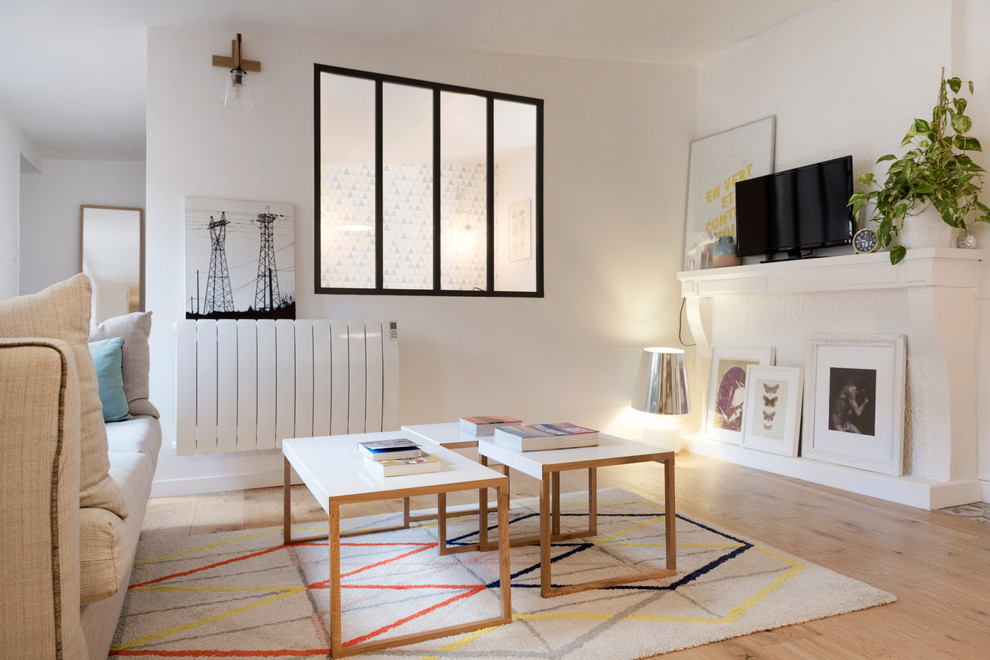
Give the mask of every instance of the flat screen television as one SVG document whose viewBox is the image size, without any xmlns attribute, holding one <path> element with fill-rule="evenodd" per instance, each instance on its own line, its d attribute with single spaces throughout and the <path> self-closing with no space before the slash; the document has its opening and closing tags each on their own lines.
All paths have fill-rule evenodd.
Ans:
<svg viewBox="0 0 990 660">
<path fill-rule="evenodd" d="M 737 250 L 740 256 L 766 255 L 768 262 L 778 253 L 786 252 L 789 258 L 800 258 L 810 256 L 813 249 L 823 247 L 850 244 L 853 235 L 854 219 L 847 204 L 853 192 L 852 157 L 847 156 L 737 182 L 735 186 Z"/>
</svg>

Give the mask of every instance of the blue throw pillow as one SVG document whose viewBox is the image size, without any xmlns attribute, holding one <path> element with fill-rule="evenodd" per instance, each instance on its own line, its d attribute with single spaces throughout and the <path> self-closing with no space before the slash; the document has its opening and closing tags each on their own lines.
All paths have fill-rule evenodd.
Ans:
<svg viewBox="0 0 990 660">
<path fill-rule="evenodd" d="M 102 404 L 104 421 L 112 422 L 130 419 L 128 402 L 123 388 L 122 365 L 122 354 L 123 338 L 115 337 L 89 343 L 89 348 L 96 370 L 99 395 Z"/>
</svg>

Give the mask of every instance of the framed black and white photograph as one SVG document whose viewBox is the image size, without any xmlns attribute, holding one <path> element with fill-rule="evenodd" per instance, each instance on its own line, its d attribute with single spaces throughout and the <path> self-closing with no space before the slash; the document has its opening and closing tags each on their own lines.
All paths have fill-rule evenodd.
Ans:
<svg viewBox="0 0 990 660">
<path fill-rule="evenodd" d="M 743 446 L 749 448 L 792 457 L 798 455 L 803 385 L 803 369 L 798 367 L 748 365 L 746 380 L 746 400 L 743 423 Z"/>
<path fill-rule="evenodd" d="M 295 319 L 294 232 L 293 204 L 284 203 L 193 197 L 187 197 L 185 203 L 186 319 Z"/>
<path fill-rule="evenodd" d="M 735 444 L 742 444 L 743 419 L 745 415 L 747 383 L 747 367 L 754 365 L 761 366 L 771 366 L 774 360 L 774 347 L 744 348 L 726 348 L 714 347 L 710 367 L 707 402 L 705 409 L 705 433 L 707 437 Z"/>
<path fill-rule="evenodd" d="M 813 337 L 809 343 L 808 380 L 806 388 L 803 456 L 832 463 L 898 476 L 903 472 L 906 355 L 904 337 L 895 334 L 860 337 Z"/>
<path fill-rule="evenodd" d="M 693 270 L 703 267 L 704 262 L 699 251 L 700 246 L 717 236 L 735 236 L 735 182 L 772 173 L 774 168 L 775 117 L 771 116 L 741 126 L 696 140 L 691 143 L 690 154 L 687 208 L 684 240 L 684 270 Z"/>
</svg>

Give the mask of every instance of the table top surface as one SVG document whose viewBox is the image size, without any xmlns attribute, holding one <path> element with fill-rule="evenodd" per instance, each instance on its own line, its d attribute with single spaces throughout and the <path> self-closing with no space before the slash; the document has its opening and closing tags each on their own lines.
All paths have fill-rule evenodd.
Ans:
<svg viewBox="0 0 990 660">
<path fill-rule="evenodd" d="M 439 449 L 445 445 L 468 440 L 477 440 L 480 454 L 535 478 L 541 479 L 547 467 L 552 470 L 575 463 L 597 463 L 604 465 L 631 462 L 673 459 L 674 452 L 657 446 L 599 433 L 599 445 L 588 447 L 522 452 L 495 444 L 492 437 L 477 437 L 461 432 L 458 423 L 447 423 L 403 426 L 403 430 L 421 436 Z"/>
<path fill-rule="evenodd" d="M 414 433 L 444 447 L 452 446 L 476 444 L 479 439 L 484 439 L 461 430 L 458 422 L 437 423 L 402 426 L 402 430 Z"/>
<path fill-rule="evenodd" d="M 405 431 L 386 432 L 286 439 L 282 441 L 282 452 L 321 505 L 326 507 L 330 499 L 355 497 L 372 494 L 387 500 L 391 492 L 456 484 L 465 484 L 465 490 L 474 482 L 505 478 L 501 474 L 453 451 L 432 443 L 421 442 L 422 438 Z M 365 465 L 371 460 L 358 450 L 358 442 L 398 438 L 407 438 L 421 445 L 424 451 L 440 459 L 442 466 L 439 472 L 384 477 L 373 472 Z"/>
</svg>

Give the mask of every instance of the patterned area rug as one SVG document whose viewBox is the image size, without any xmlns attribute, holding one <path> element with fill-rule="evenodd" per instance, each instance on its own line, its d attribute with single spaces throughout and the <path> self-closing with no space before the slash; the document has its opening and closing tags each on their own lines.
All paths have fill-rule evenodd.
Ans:
<svg viewBox="0 0 990 660">
<path fill-rule="evenodd" d="M 388 650 L 361 657 L 558 658 L 638 658 L 892 602 L 894 595 L 680 514 L 677 518 L 678 574 L 674 577 L 545 599 L 539 596 L 538 545 L 511 549 L 513 624 Z M 225 657 L 329 658 L 327 542 L 284 547 L 280 527 L 142 542 L 111 655 L 174 658 Z M 342 636 L 346 645 L 499 615 L 497 552 L 470 552 L 440 557 L 436 549 L 436 524 L 431 523 L 396 532 L 349 537 L 342 540 Z M 615 488 L 599 491 L 599 537 L 553 544 L 555 586 L 663 566 L 664 512 L 660 505 Z M 538 532 L 537 500 L 513 501 L 509 525 L 513 536 Z M 564 495 L 562 532 L 587 526 L 585 493 Z M 455 518 L 447 528 L 451 544 L 477 541 L 476 516 Z M 397 524 L 398 515 L 344 520 L 345 529 Z M 297 525 L 294 534 L 307 535 L 326 529 L 325 525 Z"/>
</svg>

